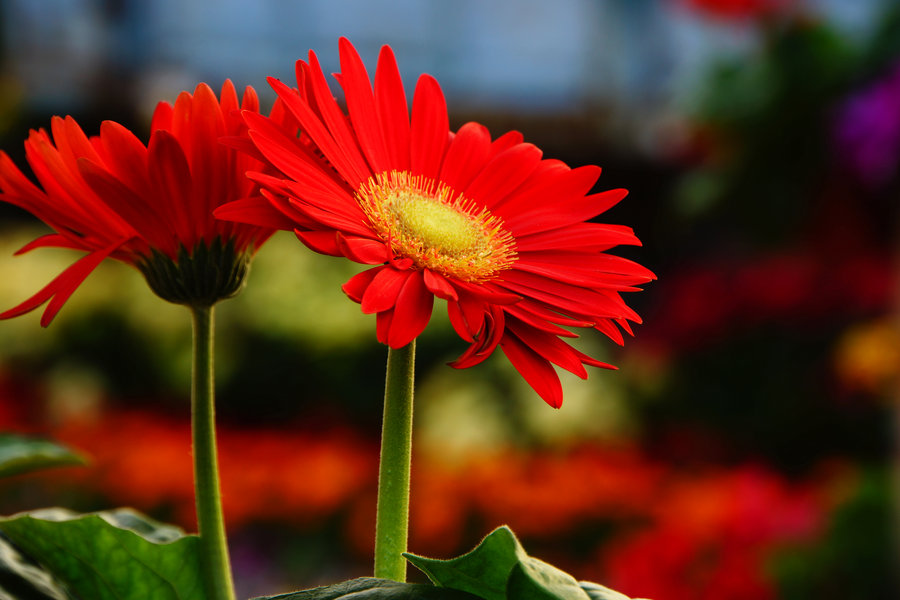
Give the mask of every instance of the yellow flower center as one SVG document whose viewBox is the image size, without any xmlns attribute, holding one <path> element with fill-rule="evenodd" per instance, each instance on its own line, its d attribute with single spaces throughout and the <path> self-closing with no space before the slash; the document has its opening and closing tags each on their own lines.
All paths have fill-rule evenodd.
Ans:
<svg viewBox="0 0 900 600">
<path fill-rule="evenodd" d="M 406 172 L 392 171 L 374 176 L 361 186 L 357 193 L 357 199 L 375 230 L 397 256 L 411 259 L 419 268 L 427 268 L 452 278 L 470 282 L 483 282 L 510 267 L 516 258 L 514 238 L 503 226 L 502 220 L 474 202 L 459 195 L 446 185 L 423 176 L 414 176 Z"/>
</svg>

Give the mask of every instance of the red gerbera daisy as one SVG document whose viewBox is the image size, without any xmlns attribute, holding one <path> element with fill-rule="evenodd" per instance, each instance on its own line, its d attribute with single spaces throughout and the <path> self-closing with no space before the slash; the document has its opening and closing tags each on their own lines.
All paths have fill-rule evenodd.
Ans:
<svg viewBox="0 0 900 600">
<path fill-rule="evenodd" d="M 616 244 L 640 244 L 629 227 L 586 222 L 626 196 L 625 189 L 589 194 L 601 171 L 595 165 L 572 169 L 559 161 L 542 159 L 542 152 L 513 131 L 492 141 L 486 127 L 470 122 L 451 134 L 444 97 L 436 80 L 425 74 L 419 79 L 410 113 L 393 53 L 387 45 L 381 51 L 373 87 L 364 66 L 351 43 L 340 40 L 341 72 L 338 76 L 349 110 L 344 114 L 333 97 L 315 54 L 296 64 L 299 92 L 270 77 L 270 85 L 299 123 L 300 134 L 258 114 L 244 114 L 256 150 L 283 174 L 279 176 L 257 173 L 250 176 L 263 185 L 267 203 L 249 199 L 218 210 L 217 217 L 295 230 L 300 240 L 315 251 L 375 266 L 353 277 L 342 288 L 367 313 L 377 314 L 377 339 L 395 349 L 407 345 L 422 332 L 431 318 L 434 296 L 446 300 L 451 324 L 470 347 L 452 366 L 465 369 L 483 361 L 498 345 L 527 382 L 553 407 L 561 406 L 562 390 L 553 364 L 586 378 L 584 365 L 610 367 L 566 344 L 561 338 L 578 336 L 564 327 L 595 328 L 621 344 L 629 320 L 639 322 L 639 316 L 627 307 L 619 294 L 654 278 L 652 273 L 634 262 L 604 253 Z"/>
<path fill-rule="evenodd" d="M 99 136 L 88 138 L 73 118 L 53 117 L 50 136 L 45 130 L 32 131 L 25 145 L 27 160 L 41 187 L 32 183 L 4 152 L 0 152 L 0 199 L 29 211 L 55 230 L 27 244 L 17 254 L 41 247 L 64 247 L 89 252 L 31 298 L 0 315 L 4 319 L 24 314 L 49 301 L 40 323 L 46 327 L 73 292 L 104 259 L 110 256 L 139 268 L 157 294 L 169 301 L 194 305 L 209 305 L 240 290 L 251 254 L 273 233 L 272 229 L 215 220 L 211 211 L 218 205 L 251 195 L 257 185 L 245 177 L 246 170 L 263 168 L 262 162 L 219 143 L 222 136 L 237 136 L 246 128 L 238 110 L 258 112 L 258 98 L 249 86 L 240 101 L 230 80 L 223 87 L 220 101 L 206 83 L 197 86 L 193 95 L 182 91 L 174 105 L 159 103 L 152 118 L 150 143 L 147 147 L 128 129 L 110 120 L 102 123 Z"/>
</svg>

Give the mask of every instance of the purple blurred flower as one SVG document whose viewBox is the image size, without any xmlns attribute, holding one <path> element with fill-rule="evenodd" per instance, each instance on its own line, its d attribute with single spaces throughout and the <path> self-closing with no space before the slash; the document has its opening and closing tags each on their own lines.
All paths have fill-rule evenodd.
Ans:
<svg viewBox="0 0 900 600">
<path fill-rule="evenodd" d="M 897 172 L 900 161 L 900 62 L 897 62 L 885 75 L 846 99 L 838 108 L 834 134 L 838 157 L 867 184 L 876 187 L 886 184 Z"/>
</svg>

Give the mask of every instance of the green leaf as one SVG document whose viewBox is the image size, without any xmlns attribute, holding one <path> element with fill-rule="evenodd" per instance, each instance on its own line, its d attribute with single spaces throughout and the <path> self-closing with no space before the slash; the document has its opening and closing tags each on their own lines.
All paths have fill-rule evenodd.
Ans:
<svg viewBox="0 0 900 600">
<path fill-rule="evenodd" d="M 59 582 L 55 580 L 51 574 L 23 556 L 13 545 L 0 535 L 0 598 L 5 600 L 13 598 L 17 600 L 71 600 L 71 596 L 67 594 Z"/>
<path fill-rule="evenodd" d="M 502 526 L 489 533 L 477 547 L 468 553 L 457 558 L 446 560 L 431 559 L 408 553 L 403 554 L 412 564 L 424 572 L 436 585 L 465 591 L 475 594 L 487 600 L 505 600 L 507 584 L 513 568 L 521 559 L 527 556 L 512 531 L 507 526 Z"/>
<path fill-rule="evenodd" d="M 6 477 L 45 468 L 86 464 L 86 458 L 60 445 L 49 441 L 13 434 L 0 434 L 0 477 Z"/>
<path fill-rule="evenodd" d="M 591 600 L 589 595 L 583 590 L 572 576 L 540 560 L 530 557 L 524 557 L 512 570 L 507 586 L 507 598 L 519 600 Z"/>
<path fill-rule="evenodd" d="M 85 600 L 205 600 L 199 563 L 198 536 L 185 536 L 178 528 L 156 522 L 129 509 L 125 509 L 80 515 L 64 509 L 55 508 L 28 512 L 0 519 L 0 530 L 20 549 L 54 575 L 77 598 Z"/>
<path fill-rule="evenodd" d="M 399 583 L 391 580 L 374 578 L 359 578 L 331 585 L 314 588 L 291 593 L 274 596 L 259 597 L 252 600 L 337 600 L 342 598 L 356 600 L 479 600 L 478 597 L 461 591 L 424 584 Z"/>
<path fill-rule="evenodd" d="M 580 586 L 587 594 L 591 600 L 632 600 L 631 598 L 604 586 L 592 582 L 583 581 L 578 582 Z M 642 599 L 634 599 L 638 600 Z"/>
<path fill-rule="evenodd" d="M 436 586 L 465 591 L 487 600 L 632 600 L 626 596 L 595 583 L 577 581 L 570 575 L 559 569 L 528 555 L 509 528 L 504 526 L 494 530 L 474 549 L 465 555 L 449 560 L 431 559 L 408 553 L 404 555 L 411 563 L 424 572 Z"/>
</svg>

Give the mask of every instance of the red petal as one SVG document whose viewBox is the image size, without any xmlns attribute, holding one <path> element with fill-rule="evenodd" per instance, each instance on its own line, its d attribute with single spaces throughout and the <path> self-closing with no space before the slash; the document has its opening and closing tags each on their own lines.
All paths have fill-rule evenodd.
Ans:
<svg viewBox="0 0 900 600">
<path fill-rule="evenodd" d="M 497 138 L 492 144 L 492 157 L 518 144 L 522 143 L 524 139 L 521 133 L 513 130 L 506 133 Z"/>
<path fill-rule="evenodd" d="M 355 262 L 366 264 L 379 264 L 387 262 L 392 256 L 392 254 L 383 241 L 368 238 L 358 237 L 349 237 L 337 232 L 337 243 L 343 255 Z"/>
<path fill-rule="evenodd" d="M 78 250 L 89 250 L 90 248 L 86 247 L 84 243 L 79 244 L 74 240 L 61 234 L 46 234 L 35 239 L 25 245 L 16 251 L 13 255 L 21 255 L 38 248 L 48 247 L 73 249 Z"/>
<path fill-rule="evenodd" d="M 595 325 L 594 328 L 604 334 L 617 344 L 621 346 L 624 345 L 624 338 L 620 330 L 619 330 L 611 319 L 599 319 Z"/>
<path fill-rule="evenodd" d="M 498 307 L 490 307 L 489 311 L 484 312 L 482 308 L 481 320 L 483 324 L 476 340 L 459 358 L 448 364 L 454 368 L 460 369 L 472 367 L 482 362 L 491 355 L 504 336 L 505 328 L 505 313 Z"/>
<path fill-rule="evenodd" d="M 261 195 L 234 201 L 220 206 L 214 212 L 214 216 L 218 219 L 243 223 L 267 228 L 283 230 L 292 230 L 296 227 L 296 223 L 287 217 L 273 206 L 271 202 Z"/>
<path fill-rule="evenodd" d="M 468 323 L 464 317 L 461 308 L 457 302 L 448 302 L 447 305 L 448 315 L 451 325 L 459 336 L 466 342 L 473 343 L 476 341 L 473 333 L 469 331 Z"/>
<path fill-rule="evenodd" d="M 498 289 L 495 285 L 489 286 L 485 284 L 474 284 L 461 281 L 455 281 L 454 284 L 458 289 L 463 290 L 475 297 L 490 303 L 504 305 L 513 304 L 521 300 L 522 296 Z"/>
<path fill-rule="evenodd" d="M 555 229 L 590 219 L 604 212 L 624 198 L 628 192 L 624 189 L 616 189 L 580 197 L 564 197 L 555 202 L 545 202 L 535 209 L 518 213 L 506 219 L 505 224 L 517 237 L 523 235 Z M 508 210 L 509 206 L 503 206 L 504 211 Z"/>
<path fill-rule="evenodd" d="M 112 121 L 105 121 L 101 124 L 100 133 L 100 139 L 106 151 L 104 158 L 107 167 L 115 177 L 137 194 L 145 192 L 150 186 L 148 175 L 148 149 L 132 132 L 123 126 Z"/>
<path fill-rule="evenodd" d="M 492 307 L 482 299 L 478 298 L 467 292 L 461 291 L 458 302 L 448 302 L 448 313 L 452 324 L 461 337 L 466 341 L 473 342 L 480 337 L 484 340 L 482 335 L 485 324 L 485 320 L 491 313 Z M 503 311 L 497 309 L 496 313 L 499 319 L 503 319 Z"/>
<path fill-rule="evenodd" d="M 572 351 L 578 356 L 582 363 L 591 366 L 613 370 L 618 370 L 618 367 L 598 360 L 593 358 L 588 355 L 581 352 L 576 349 L 572 348 Z"/>
<path fill-rule="evenodd" d="M 252 141 L 269 162 L 287 176 L 310 190 L 310 194 L 302 194 L 302 197 L 311 196 L 315 193 L 317 198 L 332 198 L 346 196 L 346 188 L 333 177 L 330 170 L 317 158 L 311 155 L 310 151 L 278 126 L 273 120 L 254 113 L 246 113 L 245 118 L 250 128 L 249 135 Z"/>
<path fill-rule="evenodd" d="M 312 250 L 319 253 L 342 258 L 343 254 L 337 243 L 337 235 L 335 231 L 304 231 L 296 229 L 294 232 L 301 242 Z"/>
<path fill-rule="evenodd" d="M 530 144 L 520 144 L 493 157 L 476 178 L 465 190 L 465 195 L 489 207 L 499 202 L 506 197 L 529 177 L 537 167 L 541 159 L 542 153 L 537 147 Z"/>
<path fill-rule="evenodd" d="M 630 228 L 625 226 L 596 223 L 579 223 L 565 228 L 525 236 L 517 237 L 516 244 L 518 252 L 526 252 L 544 250 L 560 250 L 575 249 L 586 252 L 591 251 L 602 251 L 620 245 L 633 245 L 640 246 L 641 243 Z"/>
<path fill-rule="evenodd" d="M 532 298 L 575 316 L 610 317 L 624 317 L 636 319 L 637 315 L 618 298 L 612 298 L 598 291 L 568 284 L 522 271 L 510 270 L 504 274 L 503 286 L 523 296 Z"/>
<path fill-rule="evenodd" d="M 393 320 L 395 311 L 393 309 L 376 314 L 376 336 L 379 342 L 384 344 L 388 344 L 389 334 Z"/>
<path fill-rule="evenodd" d="M 202 229 L 196 230 L 201 224 L 193 222 L 188 210 L 193 195 L 191 171 L 183 151 L 177 139 L 169 131 L 157 131 L 152 134 L 149 146 L 149 160 L 148 169 L 150 176 L 150 191 L 158 202 L 159 211 L 169 225 L 170 229 L 186 247 L 192 248 L 202 235 Z"/>
<path fill-rule="evenodd" d="M 83 177 L 88 184 L 104 201 L 111 208 L 139 233 L 150 245 L 174 256 L 175 249 L 174 234 L 147 203 L 145 199 L 137 195 L 102 167 L 87 159 L 80 159 L 79 166 Z"/>
<path fill-rule="evenodd" d="M 602 273 L 634 275 L 645 282 L 657 279 L 655 274 L 648 269 L 633 261 L 622 257 L 603 253 L 542 251 L 528 254 L 527 259 L 523 259 L 518 262 L 540 263 L 555 266 L 570 266 L 574 265 L 579 268 L 597 271 Z"/>
<path fill-rule="evenodd" d="M 350 278 L 342 287 L 342 291 L 351 299 L 356 302 L 361 303 L 366 290 L 371 283 L 380 271 L 386 267 L 375 267 L 359 273 Z"/>
<path fill-rule="evenodd" d="M 434 297 L 425 287 L 421 271 L 412 271 L 399 293 L 396 304 L 395 312 L 388 335 L 388 345 L 392 348 L 400 348 L 412 342 L 426 327 L 431 317 Z"/>
<path fill-rule="evenodd" d="M 229 150 L 219 143 L 217 139 L 226 134 L 224 119 L 215 93 L 208 85 L 201 83 L 196 86 L 190 105 L 190 128 L 187 136 L 190 140 L 190 145 L 184 149 L 189 164 L 193 185 L 193 200 L 189 205 L 192 227 L 198 233 L 203 233 L 206 238 L 211 238 L 213 223 L 212 210 L 226 199 L 231 199 L 228 188 L 229 179 L 221 175 L 227 167 Z"/>
<path fill-rule="evenodd" d="M 571 372 L 582 379 L 587 379 L 587 373 L 580 359 L 575 353 L 573 348 L 552 334 L 532 327 L 515 319 L 508 319 L 507 324 L 507 329 L 515 334 L 523 343 L 546 359 L 566 370 Z"/>
<path fill-rule="evenodd" d="M 571 326 L 588 327 L 593 327 L 594 322 L 572 320 L 558 315 L 546 309 L 542 309 L 547 313 L 547 316 L 553 316 L 552 320 L 545 319 L 535 314 L 535 309 L 541 309 L 542 307 L 526 299 L 521 302 L 504 308 L 508 315 L 515 317 L 533 327 L 547 332 L 554 335 L 564 337 L 578 337 L 576 334 L 557 325 L 555 321 L 569 321 L 565 323 Z"/>
<path fill-rule="evenodd" d="M 449 124 L 446 103 L 439 85 L 435 79 L 428 75 L 421 75 L 415 90 L 411 115 L 410 168 L 413 175 L 424 175 L 435 179 L 440 172 L 441 164 L 449 138 Z"/>
<path fill-rule="evenodd" d="M 449 283 L 445 277 L 438 273 L 434 272 L 426 268 L 423 272 L 423 279 L 426 287 L 438 297 L 450 301 L 454 301 L 458 300 L 458 295 L 454 287 Z"/>
<path fill-rule="evenodd" d="M 362 312 L 366 314 L 372 314 L 394 309 L 400 292 L 406 281 L 414 273 L 411 271 L 399 271 L 390 268 L 386 268 L 379 271 L 375 277 L 370 283 L 362 296 L 361 307 Z"/>
<path fill-rule="evenodd" d="M 490 135 L 487 129 L 481 124 L 470 122 L 461 127 L 447 149 L 440 173 L 440 180 L 458 192 L 463 192 L 468 185 L 484 168 L 488 161 L 491 149 Z"/>
<path fill-rule="evenodd" d="M 531 387 L 537 392 L 540 397 L 552 407 L 559 408 L 562 403 L 562 388 L 558 377 L 550 362 L 543 358 L 514 335 L 509 334 L 504 336 L 500 344 L 502 350 L 513 365 Z"/>
<path fill-rule="evenodd" d="M 316 62 L 317 73 L 315 77 L 316 87 L 325 88 L 316 95 L 317 102 L 320 94 L 328 100 L 327 118 L 323 115 L 328 126 L 320 120 L 319 116 L 297 92 L 281 82 L 271 77 L 267 79 L 270 85 L 287 108 L 296 118 L 305 134 L 309 136 L 330 162 L 346 180 L 350 181 L 356 187 L 369 178 L 368 167 L 356 149 L 356 142 L 346 127 L 346 123 L 340 123 L 345 118 L 336 106 L 322 74 Z M 346 152 L 342 149 L 345 145 L 349 149 Z M 333 124 L 338 131 L 331 130 Z M 333 134 L 340 140 L 337 142 Z"/>
<path fill-rule="evenodd" d="M 408 170 L 410 162 L 410 123 L 408 106 L 402 82 L 393 52 L 389 46 L 383 46 L 380 54 L 375 77 L 375 99 L 377 104 L 378 116 L 389 155 L 392 168 L 402 171 Z"/>
<path fill-rule="evenodd" d="M 33 310 L 45 302 L 51 300 L 43 314 L 40 322 L 43 327 L 47 327 L 68 299 L 92 271 L 106 258 L 128 240 L 124 239 L 101 250 L 95 251 L 84 256 L 70 266 L 32 297 L 15 307 L 0 314 L 0 319 L 7 319 L 18 316 Z"/>
<path fill-rule="evenodd" d="M 356 136 L 373 172 L 378 173 L 386 171 L 391 167 L 390 160 L 377 113 L 374 94 L 368 74 L 356 50 L 348 40 L 342 37 L 339 41 L 341 69 L 341 85 L 344 89 L 346 103 Z"/>
</svg>

